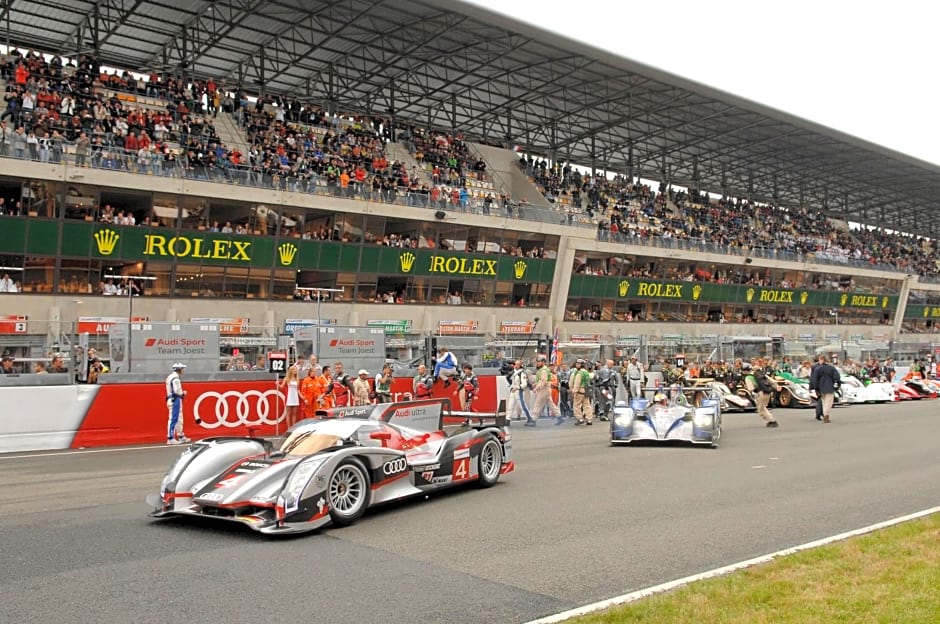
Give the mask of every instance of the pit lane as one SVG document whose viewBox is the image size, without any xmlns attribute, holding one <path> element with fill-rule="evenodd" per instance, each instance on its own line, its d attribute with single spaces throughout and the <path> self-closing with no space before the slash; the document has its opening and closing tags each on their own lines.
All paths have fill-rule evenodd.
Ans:
<svg viewBox="0 0 940 624">
<path fill-rule="evenodd" d="M 180 521 L 151 522 L 143 498 L 158 485 L 163 472 L 178 449 L 161 447 L 104 452 L 0 456 L 0 530 L 5 564 L 0 569 L 0 594 L 6 622 L 64 618 L 71 622 L 245 621 L 251 619 L 348 622 L 521 622 L 923 509 L 940 502 L 940 463 L 937 459 L 937 401 L 836 408 L 831 425 L 818 424 L 808 410 L 775 410 L 782 427 L 769 431 L 754 414 L 727 414 L 720 450 L 678 447 L 608 447 L 605 427 L 513 427 L 516 471 L 491 490 L 470 489 L 375 510 L 354 526 L 293 539 L 269 539 L 230 526 Z"/>
</svg>

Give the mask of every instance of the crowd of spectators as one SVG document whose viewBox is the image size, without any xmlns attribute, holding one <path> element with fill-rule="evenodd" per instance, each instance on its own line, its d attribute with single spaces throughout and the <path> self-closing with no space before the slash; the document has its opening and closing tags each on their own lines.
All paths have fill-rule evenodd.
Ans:
<svg viewBox="0 0 940 624">
<path fill-rule="evenodd" d="M 160 174 L 179 171 L 191 177 L 237 181 L 247 176 L 263 186 L 309 192 L 322 185 L 332 195 L 437 208 L 524 217 L 527 202 L 514 202 L 507 196 L 468 190 L 468 178 L 485 179 L 487 163 L 472 156 L 464 137 L 410 126 L 394 128 L 380 117 L 339 117 L 317 106 L 275 96 L 256 100 L 252 107 L 245 93 L 208 80 L 154 73 L 146 79 L 119 71 L 103 72 L 94 57 L 80 56 L 77 61 L 14 49 L 0 60 L 0 75 L 6 82 L 5 109 L 0 117 L 0 155 L 59 163 L 67 150 L 73 150 L 76 164 Z M 727 249 L 759 249 L 772 253 L 792 253 L 834 263 L 880 265 L 933 278 L 940 277 L 935 247 L 929 239 L 901 235 L 880 229 L 850 229 L 817 212 L 697 194 L 693 196 L 662 187 L 657 192 L 626 178 L 584 174 L 566 162 L 553 164 L 526 156 L 518 162 L 550 201 L 562 203 L 596 221 L 599 239 L 620 242 L 645 241 L 651 238 L 701 241 Z M 234 113 L 246 130 L 248 153 L 223 145 L 212 122 L 220 110 Z M 384 147 L 397 133 L 411 148 L 422 169 L 409 171 L 401 161 L 389 162 Z M 101 217 L 109 222 L 127 224 L 134 216 L 115 214 Z M 139 105 L 133 95 L 160 99 L 156 106 Z M 21 214 L 22 208 L 0 206 L 3 213 Z"/>
<path fill-rule="evenodd" d="M 161 175 L 179 169 L 185 172 L 195 173 L 229 157 L 217 135 L 210 114 L 217 114 L 221 88 L 211 81 L 188 81 L 176 76 L 153 74 L 149 80 L 136 79 L 127 72 L 103 72 L 94 57 L 81 56 L 75 61 L 55 56 L 48 58 L 33 50 L 23 54 L 15 49 L 6 57 L 0 58 L 0 75 L 6 82 L 4 97 L 6 106 L 0 118 L 0 155 L 54 163 L 60 162 L 67 149 L 73 151 L 75 164 Z M 138 94 L 161 99 L 158 105 L 146 106 L 136 102 Z"/>
<path fill-rule="evenodd" d="M 789 253 L 825 261 L 857 265 L 887 266 L 898 270 L 935 278 L 940 276 L 935 244 L 929 239 L 890 232 L 883 229 L 853 228 L 833 220 L 822 213 L 800 208 L 786 208 L 734 198 L 714 198 L 702 193 L 690 194 L 661 185 L 658 193 L 621 175 L 613 178 L 582 173 L 568 164 L 560 163 L 552 165 L 543 159 L 521 156 L 519 166 L 541 189 L 550 201 L 562 203 L 583 211 L 596 221 L 599 239 L 617 242 L 643 242 L 651 238 L 703 241 L 721 248 L 758 249 L 773 253 Z"/>
</svg>

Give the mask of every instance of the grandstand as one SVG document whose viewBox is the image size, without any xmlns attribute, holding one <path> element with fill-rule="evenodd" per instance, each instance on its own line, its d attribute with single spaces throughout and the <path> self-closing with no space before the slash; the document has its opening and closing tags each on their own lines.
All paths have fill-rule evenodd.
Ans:
<svg viewBox="0 0 940 624">
<path fill-rule="evenodd" d="M 394 346 L 411 349 L 427 334 L 463 333 L 494 344 L 537 316 L 534 334 L 558 333 L 564 341 L 630 346 L 649 336 L 676 344 L 720 334 L 759 333 L 814 345 L 839 340 L 932 343 L 940 316 L 938 225 L 929 210 L 940 188 L 940 168 L 459 2 L 313 2 L 293 16 L 258 2 L 250 12 L 226 3 L 138 3 L 130 14 L 39 2 L 48 22 L 41 27 L 18 5 L 8 8 L 9 53 L 0 62 L 5 100 L 0 140 L 0 328 L 0 346 L 26 356 L 74 333 L 79 317 L 128 318 L 127 288 L 140 290 L 133 313 L 148 320 L 232 319 L 246 345 L 266 345 L 298 318 L 407 326 Z M 304 288 L 341 288 L 329 301 L 311 301 Z"/>
</svg>

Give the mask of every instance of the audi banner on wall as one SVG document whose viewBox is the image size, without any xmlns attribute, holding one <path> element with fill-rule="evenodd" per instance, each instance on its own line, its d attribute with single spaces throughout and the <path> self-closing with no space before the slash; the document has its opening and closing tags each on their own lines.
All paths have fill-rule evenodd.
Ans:
<svg viewBox="0 0 940 624">
<path fill-rule="evenodd" d="M 184 375 L 183 387 L 186 392 L 182 409 L 184 434 L 196 440 L 212 436 L 262 436 L 279 435 L 285 431 L 285 395 L 270 382 L 252 381 L 214 382 L 187 382 Z M 161 442 L 167 438 L 167 413 L 164 383 L 135 384 L 108 384 L 96 387 L 97 393 L 71 443 L 71 448 Z"/>
</svg>

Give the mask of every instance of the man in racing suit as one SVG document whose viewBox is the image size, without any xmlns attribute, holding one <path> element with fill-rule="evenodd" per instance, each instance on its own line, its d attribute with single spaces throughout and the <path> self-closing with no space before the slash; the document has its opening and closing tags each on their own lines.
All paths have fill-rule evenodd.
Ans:
<svg viewBox="0 0 940 624">
<path fill-rule="evenodd" d="M 333 399 L 335 407 L 344 407 L 352 405 L 352 381 L 348 375 L 343 372 L 343 363 L 336 361 L 333 368 L 332 389 Z"/>
<path fill-rule="evenodd" d="M 431 398 L 431 389 L 434 382 L 434 378 L 428 374 L 427 366 L 424 364 L 420 364 L 417 369 L 417 373 L 413 379 L 413 391 L 415 399 L 426 399 Z"/>
<path fill-rule="evenodd" d="M 191 441 L 183 433 L 182 401 L 186 394 L 182 387 L 181 380 L 181 374 L 187 365 L 180 363 L 173 363 L 171 372 L 165 380 L 166 402 L 168 413 L 167 444 L 172 445 L 184 443 Z M 197 415 L 197 424 L 201 422 Z"/>
<path fill-rule="evenodd" d="M 540 355 L 537 360 L 537 370 L 535 376 L 535 385 L 534 392 L 535 396 L 533 412 L 536 419 L 540 418 L 547 411 L 549 416 L 555 418 L 555 424 L 559 425 L 564 422 L 559 409 L 552 399 L 551 394 L 551 384 L 552 372 L 548 365 L 546 356 Z"/>
<path fill-rule="evenodd" d="M 471 411 L 473 400 L 478 394 L 480 386 L 479 380 L 474 373 L 471 363 L 465 363 L 462 368 L 463 370 L 463 378 L 462 385 L 458 393 L 461 403 L 462 411 Z"/>
</svg>

